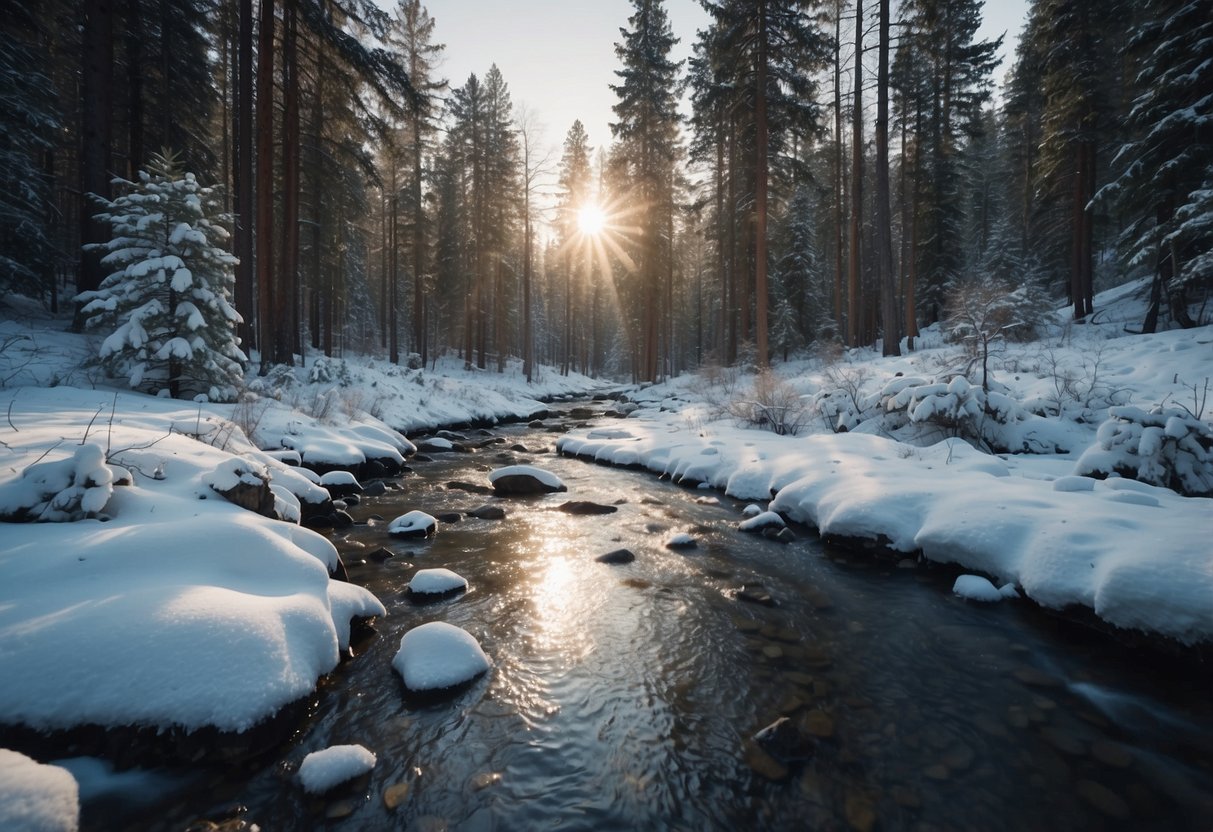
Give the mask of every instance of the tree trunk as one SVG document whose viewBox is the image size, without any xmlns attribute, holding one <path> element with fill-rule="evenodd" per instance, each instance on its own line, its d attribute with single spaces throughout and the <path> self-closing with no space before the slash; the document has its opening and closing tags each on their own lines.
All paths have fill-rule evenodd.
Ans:
<svg viewBox="0 0 1213 832">
<path fill-rule="evenodd" d="M 393 364 L 399 364 L 398 321 L 398 285 L 399 281 L 398 270 L 398 197 L 394 194 L 391 200 L 391 211 L 389 237 L 390 245 L 390 287 L 388 307 L 389 355 L 389 361 Z"/>
<path fill-rule="evenodd" d="M 300 134 L 297 0 L 286 0 L 283 65 L 284 97 L 283 175 L 284 179 L 282 265 L 279 289 L 275 296 L 277 324 L 286 330 L 276 341 L 277 363 L 294 364 L 294 353 L 303 351 L 299 339 L 298 313 L 299 291 L 299 248 Z"/>
<path fill-rule="evenodd" d="M 128 102 L 128 152 L 127 179 L 134 180 L 145 161 L 143 95 L 143 78 L 146 72 L 143 60 L 143 44 L 145 37 L 140 0 L 127 0 L 127 32 L 126 43 Z"/>
<path fill-rule="evenodd" d="M 881 312 L 883 328 L 883 356 L 900 355 L 900 330 L 893 271 L 892 240 L 888 151 L 889 70 L 888 65 L 890 12 L 888 0 L 880 0 L 879 13 L 879 53 L 877 95 L 877 112 L 875 130 L 876 152 L 876 204 L 878 285 L 881 296 Z"/>
<path fill-rule="evenodd" d="M 278 336 L 274 316 L 276 310 L 273 262 L 273 173 L 274 50 L 275 0 L 261 0 L 258 42 L 257 102 L 256 111 L 257 153 L 256 188 L 256 225 L 255 229 L 259 332 L 257 341 L 261 352 L 262 373 L 266 372 L 273 362 L 278 351 L 277 340 Z"/>
<path fill-rule="evenodd" d="M 767 80 L 768 75 L 767 12 L 765 4 L 761 4 L 758 11 L 759 27 L 757 38 L 756 110 L 755 219 L 755 304 L 756 350 L 757 366 L 760 371 L 769 366 L 768 343 L 767 217 L 768 185 L 768 159 Z"/>
<path fill-rule="evenodd" d="M 848 276 L 848 302 L 847 343 L 851 346 L 858 346 L 861 340 L 863 323 L 863 301 L 861 283 L 861 227 L 863 180 L 863 118 L 862 95 L 862 49 L 863 43 L 862 0 L 857 0 L 855 26 L 855 54 L 853 88 L 852 178 L 850 230 L 850 258 Z"/>
<path fill-rule="evenodd" d="M 422 180 L 423 170 L 423 158 L 422 119 L 419 106 L 414 104 L 412 119 L 413 124 L 412 161 L 413 172 L 412 189 L 413 230 L 412 249 L 413 283 L 413 336 L 423 367 L 428 357 L 424 313 L 425 257 L 425 241 Z M 418 71 L 414 65 L 414 78 Z M 418 56 L 414 54 L 414 63 Z"/>
<path fill-rule="evenodd" d="M 80 180 L 81 201 L 80 216 L 80 241 L 84 247 L 109 241 L 110 228 L 107 222 L 95 219 L 91 194 L 108 201 L 111 194 L 109 169 L 112 145 L 113 31 L 113 8 L 108 0 L 86 3 L 82 39 L 82 82 Z M 101 261 L 104 251 L 85 248 L 80 259 L 75 288 L 79 292 L 97 290 L 106 275 Z M 75 328 L 79 329 L 83 324 L 77 309 Z"/>
<path fill-rule="evenodd" d="M 837 0 L 835 6 L 834 65 L 834 106 L 835 122 L 834 163 L 835 265 L 833 288 L 833 312 L 836 331 L 839 338 L 846 338 L 846 332 L 844 326 L 842 300 L 844 260 L 844 217 L 845 187 L 843 158 L 841 83 L 841 30 L 842 0 Z"/>
<path fill-rule="evenodd" d="M 237 310 L 242 318 L 238 333 L 246 350 L 256 345 L 255 334 L 253 231 L 253 196 L 254 174 L 253 143 L 253 21 L 252 0 L 239 0 L 238 99 L 236 118 L 237 147 L 235 164 L 236 192 L 235 254 L 239 260 L 235 275 L 235 301 Z"/>
</svg>

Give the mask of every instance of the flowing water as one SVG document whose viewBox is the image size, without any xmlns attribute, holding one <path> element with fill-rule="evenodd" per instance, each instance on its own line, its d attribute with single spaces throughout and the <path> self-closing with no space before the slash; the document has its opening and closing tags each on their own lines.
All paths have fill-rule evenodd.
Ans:
<svg viewBox="0 0 1213 832">
<path fill-rule="evenodd" d="M 825 548 L 805 529 L 788 546 L 735 530 L 742 503 L 659 481 L 651 475 L 542 454 L 507 451 L 512 444 L 553 449 L 555 435 L 519 427 L 494 431 L 508 442 L 467 454 L 437 454 L 399 482 L 402 488 L 352 507 L 358 526 L 338 538 L 352 580 L 373 590 L 390 614 L 321 687 L 312 711 L 292 741 L 248 765 L 204 770 L 130 827 L 178 830 L 238 803 L 263 830 L 716 829 L 843 829 L 988 830 L 1208 829 L 1213 827 L 1213 713 L 1206 671 L 1129 649 L 1017 602 L 981 607 L 950 595 L 952 572 L 886 563 Z M 410 700 L 390 662 L 409 628 L 435 619 L 456 624 L 476 636 L 495 664 L 491 672 L 449 700 Z M 294 776 L 305 753 L 342 743 L 362 743 L 379 756 L 371 776 L 324 799 L 308 798 Z M 569 493 L 502 500 L 446 488 L 448 480 L 483 482 L 504 455 L 557 473 Z M 424 542 L 389 539 L 385 522 L 410 509 L 465 512 L 488 501 L 506 507 L 506 520 L 462 519 Z M 449 567 L 471 582 L 467 594 L 434 604 L 414 605 L 403 591 L 416 568 Z M 749 739 L 780 716 L 789 716 L 813 743 L 807 760 L 783 765 Z M 614 515 L 573 517 L 555 509 L 570 498 L 619 506 Z M 696 549 L 672 552 L 661 545 L 671 531 L 689 531 L 699 539 Z M 631 565 L 602 565 L 594 557 L 625 546 L 637 555 Z M 776 606 L 739 601 L 736 590 L 759 583 Z M 114 817 L 86 805 L 86 826 L 105 829 Z M 383 564 L 365 556 L 382 545 L 397 553 Z"/>
</svg>

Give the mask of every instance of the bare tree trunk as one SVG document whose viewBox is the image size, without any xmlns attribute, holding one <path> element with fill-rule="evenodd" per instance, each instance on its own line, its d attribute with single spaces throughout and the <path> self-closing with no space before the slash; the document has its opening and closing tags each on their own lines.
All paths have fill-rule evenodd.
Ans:
<svg viewBox="0 0 1213 832">
<path fill-rule="evenodd" d="M 261 0 L 258 51 L 256 126 L 257 138 L 256 203 L 256 261 L 258 292 L 258 345 L 261 351 L 262 372 L 266 372 L 276 357 L 278 336 L 274 316 L 276 311 L 273 266 L 273 172 L 274 50 L 275 0 Z"/>
<path fill-rule="evenodd" d="M 236 167 L 236 197 L 235 254 L 239 260 L 235 277 L 235 302 L 242 319 L 238 332 L 246 350 L 255 344 L 254 265 L 253 246 L 254 178 L 253 140 L 253 21 L 252 0 L 239 0 L 238 84 Z"/>
<path fill-rule="evenodd" d="M 127 0 L 127 28 L 126 46 L 128 101 L 128 178 L 134 180 L 145 161 L 144 135 L 143 80 L 146 70 L 143 59 L 143 46 L 145 38 L 140 0 Z"/>
<path fill-rule="evenodd" d="M 423 158 L 422 119 L 419 107 L 414 104 L 412 117 L 413 125 L 412 162 L 413 170 L 412 193 L 413 226 L 412 255 L 414 293 L 413 304 L 413 333 L 423 367 L 428 357 L 424 311 L 425 261 L 425 239 L 422 180 L 423 172 Z M 414 78 L 417 71 L 414 65 Z"/>
<path fill-rule="evenodd" d="M 393 364 L 399 364 L 398 321 L 398 286 L 399 280 L 398 265 L 398 197 L 394 192 L 391 201 L 391 212 L 389 238 L 390 242 L 390 288 L 388 308 L 389 349 L 389 361 Z"/>
<path fill-rule="evenodd" d="M 833 288 L 833 312 L 836 331 L 840 339 L 845 338 L 847 332 L 844 328 L 842 298 L 843 293 L 845 176 L 843 164 L 842 114 L 841 91 L 841 30 L 842 0 L 836 0 L 835 7 L 834 64 L 834 108 L 835 122 L 834 163 L 835 265 Z"/>
<path fill-rule="evenodd" d="M 84 245 L 108 242 L 110 229 L 108 223 L 95 219 L 90 194 L 108 200 L 111 194 L 109 167 L 112 147 L 113 27 L 113 7 L 108 0 L 86 3 L 82 41 L 82 83 L 80 181 L 81 200 L 80 217 L 80 241 Z M 96 290 L 106 275 L 101 261 L 103 251 L 86 249 L 80 258 L 76 286 L 78 292 Z M 77 312 L 76 329 L 83 325 Z"/>
<path fill-rule="evenodd" d="M 848 277 L 848 300 L 847 343 L 851 346 L 859 346 L 862 335 L 864 306 L 861 283 L 861 229 L 863 178 L 863 117 L 862 94 L 862 58 L 863 36 L 862 10 L 863 0 L 857 0 L 855 23 L 855 55 L 853 87 L 852 183 L 850 229 L 850 259 Z"/>
<path fill-rule="evenodd" d="M 759 8 L 759 30 L 757 36 L 758 55 L 757 60 L 756 118 L 755 213 L 755 312 L 757 367 L 761 370 L 769 366 L 768 343 L 768 291 L 767 268 L 768 134 L 769 128 L 767 118 L 767 16 L 766 7 L 763 3 Z"/>
<path fill-rule="evenodd" d="M 879 54 L 877 96 L 877 113 L 875 129 L 876 151 L 876 204 L 878 282 L 881 299 L 881 309 L 883 329 L 883 356 L 900 355 L 900 329 L 893 270 L 890 192 L 888 161 L 888 103 L 889 73 L 888 65 L 890 12 L 888 0 L 879 0 Z"/>
<path fill-rule="evenodd" d="M 298 343 L 300 328 L 298 324 L 299 252 L 300 129 L 297 0 L 285 0 L 283 66 L 284 94 L 283 179 L 283 241 L 280 289 L 276 296 L 276 316 L 278 324 L 288 330 L 276 340 L 278 363 L 293 364 L 295 352 L 302 352 L 302 346 Z"/>
</svg>

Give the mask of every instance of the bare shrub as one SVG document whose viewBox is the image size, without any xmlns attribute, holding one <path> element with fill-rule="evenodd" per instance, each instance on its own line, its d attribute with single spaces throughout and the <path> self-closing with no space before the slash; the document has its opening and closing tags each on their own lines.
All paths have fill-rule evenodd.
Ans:
<svg viewBox="0 0 1213 832">
<path fill-rule="evenodd" d="M 779 435 L 795 435 L 807 424 L 808 412 L 805 402 L 795 388 L 769 371 L 763 371 L 756 376 L 751 390 L 742 397 L 727 402 L 727 413 L 741 424 L 769 430 Z"/>
<path fill-rule="evenodd" d="M 1039 298 L 1025 287 L 1013 289 L 1006 282 L 995 280 L 980 281 L 959 281 L 954 284 L 947 315 L 943 323 L 943 329 L 950 339 L 963 344 L 969 357 L 968 365 L 962 374 L 972 378 L 974 368 L 981 366 L 981 389 L 989 391 L 989 360 L 992 354 L 1002 349 L 1008 340 L 1026 341 L 1037 335 Z"/>
</svg>

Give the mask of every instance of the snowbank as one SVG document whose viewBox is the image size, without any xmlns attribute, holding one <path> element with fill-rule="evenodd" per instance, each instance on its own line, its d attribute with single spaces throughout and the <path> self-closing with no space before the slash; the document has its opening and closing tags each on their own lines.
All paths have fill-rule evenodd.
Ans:
<svg viewBox="0 0 1213 832">
<path fill-rule="evenodd" d="M 878 540 L 898 551 L 956 564 L 1019 587 L 1035 602 L 1054 609 L 1080 604 L 1115 626 L 1162 634 L 1189 644 L 1213 639 L 1213 498 L 1184 497 L 1167 488 L 1116 476 L 1117 466 L 1106 480 L 1075 476 L 1077 459 L 1094 446 L 1078 472 L 1100 467 L 1086 463 L 1111 441 L 1109 417 L 1142 424 L 1131 475 L 1165 456 L 1167 438 L 1176 442 L 1179 474 L 1194 478 L 1192 461 L 1204 453 L 1191 443 L 1213 435 L 1207 422 L 1173 409 L 1200 410 L 1193 384 L 1213 374 L 1213 327 L 1147 336 L 1125 336 L 1124 323 L 1138 313 L 1121 308 L 1132 291 L 1125 289 L 1104 300 L 1106 324 L 1059 328 L 1049 341 L 1006 348 L 995 364 L 995 377 L 1019 409 L 1041 414 L 1019 423 L 1028 447 L 1054 449 L 1042 454 L 992 455 L 936 429 L 888 418 L 877 406 L 880 392 L 912 388 L 932 369 L 965 363 L 959 348 L 934 345 L 906 357 L 882 359 L 870 351 L 855 351 L 847 363 L 824 369 L 808 361 L 780 368 L 787 383 L 807 397 L 850 383 L 868 419 L 848 433 L 832 433 L 833 418 L 810 419 L 808 436 L 788 437 L 742 427 L 727 417 L 720 401 L 731 393 L 689 376 L 633 393 L 641 407 L 619 426 L 570 432 L 556 442 L 559 452 L 611 465 L 637 466 L 686 484 L 707 483 L 740 500 L 770 501 L 768 509 L 833 537 Z M 1151 417 L 1147 402 L 1177 402 L 1171 409 Z M 755 505 L 744 524 L 757 523 L 762 510 Z M 1141 414 L 1123 405 L 1128 399 L 1142 403 Z"/>
<path fill-rule="evenodd" d="M 328 579 L 338 557 L 333 545 L 314 532 L 242 509 L 217 496 L 207 483 L 217 475 L 234 474 L 231 453 L 176 431 L 203 422 L 196 406 L 125 393 L 111 425 L 94 429 L 90 440 L 108 440 L 111 460 L 133 472 L 134 484 L 116 487 L 101 518 L 59 523 L 7 523 L 0 526 L 0 674 L 0 721 L 53 730 L 82 724 L 202 727 L 242 731 L 313 690 L 317 679 L 334 668 L 348 643 L 350 618 L 386 614 L 381 604 L 367 590 Z M 9 436 L 8 475 L 13 476 L 63 436 L 69 441 L 47 458 L 68 454 L 97 410 L 109 413 L 113 394 L 59 388 L 0 392 L 0 407 L 9 407 L 18 431 Z M 248 448 L 229 435 L 231 450 Z"/>
<path fill-rule="evenodd" d="M 79 822 L 79 805 L 78 786 L 71 773 L 60 767 L 40 764 L 20 753 L 0 748 L 0 829 L 16 832 L 76 832 Z"/>
</svg>

